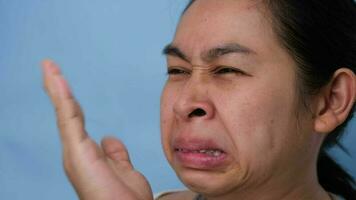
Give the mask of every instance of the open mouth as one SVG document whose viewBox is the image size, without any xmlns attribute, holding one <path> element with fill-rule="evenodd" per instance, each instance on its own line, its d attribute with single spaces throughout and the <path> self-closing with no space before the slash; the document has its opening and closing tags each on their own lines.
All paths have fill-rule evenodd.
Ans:
<svg viewBox="0 0 356 200">
<path fill-rule="evenodd" d="M 175 150 L 176 152 L 187 153 L 197 154 L 201 154 L 214 157 L 218 157 L 225 153 L 224 151 L 217 149 L 206 149 L 192 150 L 180 148 L 176 148 Z"/>
<path fill-rule="evenodd" d="M 177 164 L 184 167 L 192 169 L 205 170 L 213 170 L 218 169 L 223 167 L 225 166 L 228 159 L 226 158 L 228 157 L 226 152 L 225 151 L 215 147 L 197 147 L 200 146 L 195 144 L 191 146 L 188 145 L 184 147 L 180 147 L 174 148 L 174 156 Z"/>
</svg>

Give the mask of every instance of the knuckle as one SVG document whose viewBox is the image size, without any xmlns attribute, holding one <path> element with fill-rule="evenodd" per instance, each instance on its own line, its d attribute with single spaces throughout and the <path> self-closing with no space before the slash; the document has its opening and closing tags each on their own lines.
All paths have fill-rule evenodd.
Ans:
<svg viewBox="0 0 356 200">
<path fill-rule="evenodd" d="M 74 167 L 73 162 L 69 161 L 71 160 L 65 159 L 63 161 L 63 167 L 65 171 L 68 175 L 72 174 Z"/>
<path fill-rule="evenodd" d="M 68 108 L 68 110 L 60 109 L 58 109 L 57 114 L 57 122 L 59 127 L 64 127 L 68 126 L 68 124 L 74 121 L 76 122 L 83 123 L 84 123 L 84 118 L 81 110 L 77 108 Z"/>
<path fill-rule="evenodd" d="M 66 172 L 72 171 L 71 170 L 72 167 L 71 166 L 73 165 L 69 164 L 71 163 L 65 160 L 63 162 L 63 166 Z"/>
<path fill-rule="evenodd" d="M 74 173 L 76 165 L 75 158 L 71 155 L 73 154 L 69 152 L 71 151 L 65 151 L 63 157 L 63 163 L 62 161 L 63 167 L 64 169 L 67 174 L 71 174 Z"/>
</svg>

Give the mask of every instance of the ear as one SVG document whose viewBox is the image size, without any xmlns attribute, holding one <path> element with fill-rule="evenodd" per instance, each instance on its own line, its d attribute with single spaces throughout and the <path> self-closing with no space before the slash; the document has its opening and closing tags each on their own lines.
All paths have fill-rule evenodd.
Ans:
<svg viewBox="0 0 356 200">
<path fill-rule="evenodd" d="M 350 70 L 346 68 L 339 68 L 334 74 L 328 85 L 324 87 L 318 96 L 317 104 L 315 112 L 314 129 L 317 133 L 328 133 L 334 130 L 338 126 L 343 123 L 349 114 L 350 111 L 354 105 L 356 97 L 356 78 L 354 73 Z"/>
</svg>

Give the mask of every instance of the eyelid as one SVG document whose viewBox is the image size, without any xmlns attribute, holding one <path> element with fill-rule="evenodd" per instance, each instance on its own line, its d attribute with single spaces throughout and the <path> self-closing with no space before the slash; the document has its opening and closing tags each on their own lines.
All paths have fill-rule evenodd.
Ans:
<svg viewBox="0 0 356 200">
<path fill-rule="evenodd" d="M 236 67 L 228 66 L 220 65 L 222 66 L 218 66 L 216 67 L 211 71 L 214 73 L 219 74 L 219 71 L 226 69 L 232 70 L 229 72 L 225 72 L 220 74 L 229 73 L 237 73 L 246 74 L 245 72 L 240 69 Z"/>
<path fill-rule="evenodd" d="M 242 75 L 246 75 L 251 76 L 251 75 L 236 67 L 223 65 L 218 65 L 211 70 L 210 69 L 211 73 L 218 75 L 229 74 L 234 74 L 238 75 L 238 74 Z M 169 66 L 167 69 L 167 75 L 187 75 L 191 74 L 191 70 L 181 66 Z M 231 70 L 223 72 L 221 71 L 225 69 L 226 70 Z"/>
<path fill-rule="evenodd" d="M 171 66 L 167 68 L 167 74 L 170 75 L 186 74 L 190 74 L 189 70 L 182 67 L 176 66 Z"/>
</svg>

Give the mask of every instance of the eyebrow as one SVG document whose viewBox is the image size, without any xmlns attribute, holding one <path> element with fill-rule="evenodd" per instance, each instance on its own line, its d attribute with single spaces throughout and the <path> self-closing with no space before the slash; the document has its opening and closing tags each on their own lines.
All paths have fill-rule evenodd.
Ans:
<svg viewBox="0 0 356 200">
<path fill-rule="evenodd" d="M 221 46 L 216 47 L 211 49 L 206 52 L 203 52 L 201 56 L 203 60 L 207 61 L 211 61 L 216 59 L 224 55 L 233 53 L 250 54 L 255 52 L 252 50 L 239 44 L 235 43 L 228 43 L 230 44 L 225 44 Z"/>
<path fill-rule="evenodd" d="M 250 54 L 254 54 L 256 53 L 252 50 L 248 48 L 237 43 L 227 43 L 229 44 L 224 44 L 220 46 L 215 47 L 204 52 L 201 55 L 202 60 L 206 61 L 207 62 L 214 60 L 224 55 L 232 53 Z M 172 44 L 168 44 L 163 50 L 163 54 L 165 55 L 169 55 L 173 56 L 178 57 L 190 63 L 190 59 L 176 46 Z"/>
<path fill-rule="evenodd" d="M 165 56 L 169 55 L 173 56 L 178 57 L 188 62 L 190 62 L 187 56 L 177 47 L 172 44 L 167 44 L 169 45 L 166 45 L 162 52 Z"/>
</svg>

